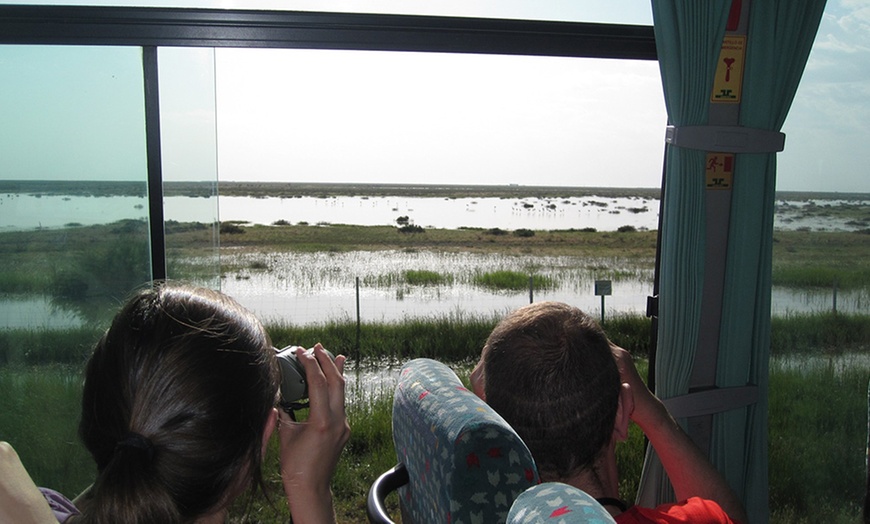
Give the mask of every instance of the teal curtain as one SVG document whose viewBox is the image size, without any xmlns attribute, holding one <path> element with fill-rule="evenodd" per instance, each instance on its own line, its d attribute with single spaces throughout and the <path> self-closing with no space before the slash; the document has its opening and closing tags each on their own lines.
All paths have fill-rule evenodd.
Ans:
<svg viewBox="0 0 870 524">
<path fill-rule="evenodd" d="M 718 387 L 758 385 L 759 399 L 755 405 L 718 414 L 713 419 L 712 461 L 742 498 L 752 522 L 769 521 L 767 449 L 768 367 L 770 335 L 771 268 L 776 165 L 775 154 L 737 154 L 732 194 L 716 378 Z M 698 335 L 704 272 L 705 237 L 704 152 L 667 146 L 663 202 L 656 393 L 663 400 L 687 394 Z M 825 0 L 754 0 L 750 4 L 746 59 L 739 125 L 779 132 L 793 99 L 824 10 Z M 655 33 L 670 125 L 708 125 L 708 107 L 713 77 L 731 1 L 652 0 Z M 637 503 L 651 506 L 673 498 L 665 475 L 653 452 L 648 452 Z"/>
<path fill-rule="evenodd" d="M 715 417 L 711 459 L 742 497 L 752 522 L 768 522 L 768 367 L 770 340 L 771 273 L 776 174 L 776 154 L 740 154 L 736 156 L 735 181 L 733 188 L 717 372 L 717 385 L 721 387 L 759 384 L 759 402 L 752 406 L 719 414 Z M 824 10 L 825 0 L 754 0 L 750 4 L 744 84 L 739 125 L 776 131 L 781 129 L 795 94 Z"/>
<path fill-rule="evenodd" d="M 704 174 L 705 152 L 668 146 L 666 151 L 665 180 L 661 226 L 661 257 L 656 374 L 656 394 L 664 399 L 687 394 L 698 333 L 704 277 L 705 234 Z M 710 94 L 731 0 L 698 1 L 694 0 L 652 0 L 655 35 L 669 124 L 678 126 L 707 124 Z M 637 502 L 645 506 L 651 506 L 673 497 L 662 466 L 650 448 L 646 456 L 643 476 Z"/>
</svg>

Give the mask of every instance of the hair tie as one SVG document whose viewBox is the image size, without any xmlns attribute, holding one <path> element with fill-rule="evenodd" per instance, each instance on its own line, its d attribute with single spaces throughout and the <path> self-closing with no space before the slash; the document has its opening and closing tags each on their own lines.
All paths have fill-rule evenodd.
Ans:
<svg viewBox="0 0 870 524">
<path fill-rule="evenodd" d="M 140 434 L 133 432 L 128 432 L 116 443 L 115 452 L 120 448 L 130 448 L 142 450 L 146 452 L 149 461 L 153 459 L 154 449 L 152 442 L 146 437 Z"/>
</svg>

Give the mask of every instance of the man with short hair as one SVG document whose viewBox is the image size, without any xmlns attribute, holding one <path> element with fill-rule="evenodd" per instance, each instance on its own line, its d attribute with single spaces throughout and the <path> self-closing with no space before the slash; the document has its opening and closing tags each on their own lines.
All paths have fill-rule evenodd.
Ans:
<svg viewBox="0 0 870 524">
<path fill-rule="evenodd" d="M 679 426 L 659 399 L 652 394 L 640 378 L 628 352 L 611 343 L 597 322 L 577 308 L 558 302 L 540 302 L 518 309 L 501 321 L 489 336 L 471 377 L 472 389 L 511 425 L 528 446 L 537 464 L 542 481 L 557 481 L 572 485 L 592 495 L 621 523 L 727 523 L 748 521 L 742 504 L 721 475 Z M 656 451 L 672 483 L 678 502 L 654 508 L 628 507 L 617 497 L 619 484 L 615 451 L 616 442 L 627 439 L 630 419 L 639 425 Z"/>
</svg>

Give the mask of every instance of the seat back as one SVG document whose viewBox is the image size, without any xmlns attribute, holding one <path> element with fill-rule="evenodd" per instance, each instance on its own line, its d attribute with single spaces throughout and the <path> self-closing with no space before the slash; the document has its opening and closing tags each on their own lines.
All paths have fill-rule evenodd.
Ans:
<svg viewBox="0 0 870 524">
<path fill-rule="evenodd" d="M 473 393 L 466 389 L 453 371 L 444 364 L 430 359 L 414 359 L 403 367 L 395 393 L 392 416 L 394 443 L 399 463 L 404 465 L 408 474 L 408 484 L 398 489 L 403 523 L 495 524 L 505 522 L 511 504 L 519 494 L 539 482 L 538 473 L 529 450 L 512 428 L 494 411 Z"/>
<path fill-rule="evenodd" d="M 510 509 L 507 524 L 615 524 L 614 518 L 593 498 L 582 490 L 563 483 L 549 482 L 532 487 L 518 496 Z"/>
</svg>

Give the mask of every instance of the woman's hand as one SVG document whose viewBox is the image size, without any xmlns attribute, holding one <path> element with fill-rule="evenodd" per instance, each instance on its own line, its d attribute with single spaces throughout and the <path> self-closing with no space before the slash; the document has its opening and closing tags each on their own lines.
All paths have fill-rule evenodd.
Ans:
<svg viewBox="0 0 870 524">
<path fill-rule="evenodd" d="M 298 351 L 297 356 L 305 371 L 309 394 L 310 410 L 308 418 L 305 422 L 294 422 L 283 410 L 279 416 L 278 430 L 280 441 L 281 475 L 294 523 L 303 524 L 331 522 L 335 521 L 330 483 L 337 466 L 340 454 L 351 434 L 345 411 L 345 381 L 342 373 L 346 357 L 339 355 L 333 361 L 318 342 L 310 351 Z"/>
</svg>

